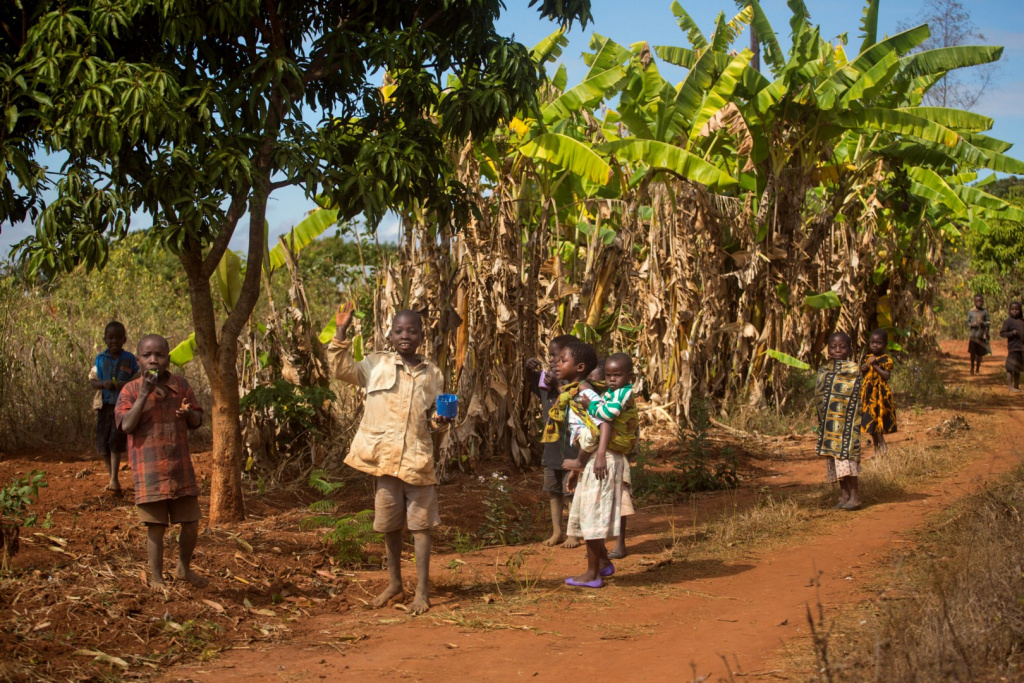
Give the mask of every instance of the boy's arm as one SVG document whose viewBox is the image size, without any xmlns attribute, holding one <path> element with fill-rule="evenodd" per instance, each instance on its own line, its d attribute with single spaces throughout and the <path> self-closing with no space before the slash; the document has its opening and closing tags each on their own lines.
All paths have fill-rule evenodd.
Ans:
<svg viewBox="0 0 1024 683">
<path fill-rule="evenodd" d="M 373 364 L 369 356 L 358 362 L 354 360 L 351 341 L 342 341 L 336 337 L 331 339 L 326 351 L 327 362 L 330 376 L 350 384 L 362 387 L 366 387 Z"/>
<path fill-rule="evenodd" d="M 132 434 L 138 426 L 145 408 L 148 397 L 156 383 L 155 378 L 147 374 L 139 384 L 137 388 L 133 386 L 127 386 L 119 395 L 115 410 L 115 421 L 117 425 L 125 434 Z M 137 389 L 138 395 L 134 395 Z"/>
<path fill-rule="evenodd" d="M 99 365 L 98 360 L 94 363 L 92 371 L 90 374 L 90 386 L 94 389 L 100 390 L 105 389 L 114 389 L 114 382 L 110 379 L 101 379 L 100 365 Z"/>
<path fill-rule="evenodd" d="M 606 452 L 612 435 L 611 422 L 602 422 L 599 427 L 599 443 L 594 455 L 595 460 L 593 469 L 595 476 L 598 480 L 604 480 L 607 476 Z"/>
<path fill-rule="evenodd" d="M 624 405 L 629 399 L 632 393 L 632 387 L 619 389 L 607 393 L 602 397 L 592 398 L 588 408 L 588 413 L 592 417 L 606 421 L 612 421 L 620 415 Z"/>
</svg>

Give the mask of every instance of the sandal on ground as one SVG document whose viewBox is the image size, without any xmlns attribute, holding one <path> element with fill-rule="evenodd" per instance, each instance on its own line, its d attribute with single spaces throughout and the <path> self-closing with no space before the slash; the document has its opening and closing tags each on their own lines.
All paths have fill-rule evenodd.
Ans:
<svg viewBox="0 0 1024 683">
<path fill-rule="evenodd" d="M 848 504 L 844 504 L 840 509 L 848 511 L 853 511 L 862 509 L 862 504 L 854 504 L 852 505 Z"/>
<path fill-rule="evenodd" d="M 570 577 L 565 580 L 566 585 L 575 587 L 600 588 L 603 586 L 603 580 L 599 577 L 591 582 L 585 582 L 577 581 L 574 577 Z"/>
<path fill-rule="evenodd" d="M 609 559 L 621 559 L 625 558 L 628 554 L 628 552 L 619 553 L 618 551 L 614 550 L 608 553 Z"/>
<path fill-rule="evenodd" d="M 615 572 L 615 568 L 613 564 L 609 564 L 599 570 L 599 576 L 607 578 L 613 576 Z"/>
</svg>

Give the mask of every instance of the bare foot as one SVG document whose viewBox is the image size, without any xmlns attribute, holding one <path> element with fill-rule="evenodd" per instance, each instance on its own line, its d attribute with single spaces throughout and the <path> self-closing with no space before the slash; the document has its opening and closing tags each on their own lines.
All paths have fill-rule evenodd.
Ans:
<svg viewBox="0 0 1024 683">
<path fill-rule="evenodd" d="M 420 595 L 418 592 L 409 606 L 409 614 L 416 615 L 424 613 L 430 610 L 431 606 L 428 595 Z"/>
<path fill-rule="evenodd" d="M 176 569 L 174 576 L 176 580 L 185 581 L 197 588 L 204 588 L 209 582 L 207 578 L 202 577 L 194 572 L 190 569 L 185 569 L 180 566 Z"/>
<path fill-rule="evenodd" d="M 150 577 L 148 584 L 151 591 L 155 593 L 166 593 L 168 589 L 166 584 L 162 578 L 156 579 Z"/>
<path fill-rule="evenodd" d="M 116 497 L 123 497 L 123 491 L 119 484 L 117 485 L 113 484 L 109 484 L 104 490 L 109 492 L 111 496 Z"/>
<path fill-rule="evenodd" d="M 372 605 L 373 609 L 379 609 L 387 605 L 388 602 L 394 597 L 402 595 L 403 589 L 401 584 L 391 584 L 373 601 Z M 429 601 L 427 605 L 429 609 Z"/>
<path fill-rule="evenodd" d="M 542 545 L 546 546 L 551 547 L 555 546 L 562 542 L 563 538 L 564 538 L 561 532 L 557 532 L 551 537 L 542 542 Z"/>
<path fill-rule="evenodd" d="M 573 549 L 579 547 L 581 544 L 581 540 L 577 537 L 572 536 L 568 536 L 565 541 L 561 546 L 562 548 L 567 549 Z"/>
</svg>

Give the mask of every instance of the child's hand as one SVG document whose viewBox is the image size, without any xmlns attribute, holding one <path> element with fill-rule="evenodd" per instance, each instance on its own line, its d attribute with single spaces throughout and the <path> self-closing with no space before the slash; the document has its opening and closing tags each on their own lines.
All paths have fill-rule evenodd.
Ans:
<svg viewBox="0 0 1024 683">
<path fill-rule="evenodd" d="M 579 459 L 565 459 L 562 463 L 562 469 L 568 470 L 576 472 L 583 470 L 583 466 Z"/>
<path fill-rule="evenodd" d="M 606 454 L 600 451 L 595 454 L 593 471 L 595 476 L 598 480 L 603 480 L 608 477 L 606 458 Z"/>
<path fill-rule="evenodd" d="M 116 386 L 114 380 L 105 380 L 102 384 L 103 388 L 106 389 L 111 390 L 115 388 Z"/>
<path fill-rule="evenodd" d="M 558 381 L 556 373 L 550 369 L 545 369 L 543 372 L 544 380 L 544 384 L 549 387 L 556 388 L 558 387 Z"/>
<path fill-rule="evenodd" d="M 148 396 L 153 390 L 157 388 L 159 375 L 159 374 L 156 370 L 143 372 L 140 390 L 140 397 Z"/>
<path fill-rule="evenodd" d="M 587 396 L 581 393 L 577 395 L 576 400 L 579 403 L 585 408 L 589 408 L 590 402 L 591 404 L 591 399 Z"/>
<path fill-rule="evenodd" d="M 340 340 L 344 340 L 346 336 L 348 327 L 350 325 L 355 308 L 354 302 L 350 301 L 339 306 L 335 316 L 336 328 L 335 337 Z"/>
<path fill-rule="evenodd" d="M 437 430 L 452 424 L 455 422 L 455 418 L 450 418 L 433 415 L 429 421 L 431 430 Z"/>
<path fill-rule="evenodd" d="M 531 358 L 526 361 L 526 367 L 529 371 L 534 373 L 539 374 L 543 372 L 543 367 L 542 363 L 539 359 L 535 358 Z"/>
<path fill-rule="evenodd" d="M 565 481 L 564 488 L 568 494 L 572 494 L 575 492 L 579 475 L 579 470 L 570 470 L 569 474 Z"/>
<path fill-rule="evenodd" d="M 188 403 L 187 399 L 182 401 L 180 407 L 176 411 L 177 417 L 183 418 L 187 420 L 189 418 L 192 411 L 192 406 Z"/>
</svg>

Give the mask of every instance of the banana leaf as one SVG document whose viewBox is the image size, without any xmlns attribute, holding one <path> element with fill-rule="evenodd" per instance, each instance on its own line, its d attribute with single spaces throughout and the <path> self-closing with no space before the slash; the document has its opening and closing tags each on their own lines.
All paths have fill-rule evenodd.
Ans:
<svg viewBox="0 0 1024 683">
<path fill-rule="evenodd" d="M 338 210 L 318 209 L 314 210 L 294 227 L 289 233 L 281 238 L 286 242 L 293 251 L 298 252 L 318 237 L 328 228 L 337 222 Z M 285 261 L 284 249 L 279 243 L 270 252 L 270 273 L 284 265 Z"/>
<path fill-rule="evenodd" d="M 929 120 L 960 132 L 970 132 L 979 133 L 990 129 L 995 122 L 992 118 L 972 112 L 953 108 L 921 106 L 923 107 L 905 107 L 898 110 L 925 118 Z"/>
<path fill-rule="evenodd" d="M 598 149 L 627 161 L 646 164 L 652 168 L 671 172 L 685 179 L 700 183 L 714 189 L 721 189 L 735 186 L 737 181 L 719 168 L 678 146 L 654 140 L 628 139 L 602 145 Z"/>
<path fill-rule="evenodd" d="M 765 352 L 768 356 L 788 366 L 803 370 L 810 370 L 810 365 L 794 357 L 774 349 L 767 349 Z"/>
<path fill-rule="evenodd" d="M 694 50 L 700 51 L 705 50 L 708 46 L 708 41 L 697 24 L 693 19 L 679 3 L 677 0 L 674 0 L 671 6 L 671 10 L 676 19 L 681 30 L 686 33 L 689 41 Z"/>
<path fill-rule="evenodd" d="M 607 183 L 611 175 L 611 166 L 588 145 L 561 133 L 545 133 L 527 142 L 519 147 L 519 152 L 527 157 L 546 161 L 599 184 Z"/>
<path fill-rule="evenodd" d="M 622 67 L 613 67 L 586 80 L 564 93 L 544 108 L 542 114 L 544 123 L 550 125 L 558 121 L 567 119 L 576 113 L 580 113 L 586 109 L 591 109 L 602 101 L 611 97 L 617 92 L 616 85 L 626 77 L 626 70 Z"/>
<path fill-rule="evenodd" d="M 231 250 L 225 250 L 215 272 L 220 293 L 229 310 L 233 310 L 240 296 L 242 284 L 242 262 L 240 257 Z"/>
<path fill-rule="evenodd" d="M 177 345 L 170 352 L 169 356 L 170 362 L 179 367 L 183 366 L 190 362 L 194 359 L 197 348 L 195 340 L 195 333 L 193 332 L 187 338 Z"/>
<path fill-rule="evenodd" d="M 805 303 L 809 306 L 816 309 L 828 309 L 841 307 L 842 303 L 838 296 L 835 292 L 830 290 L 816 294 L 805 296 Z"/>
</svg>

